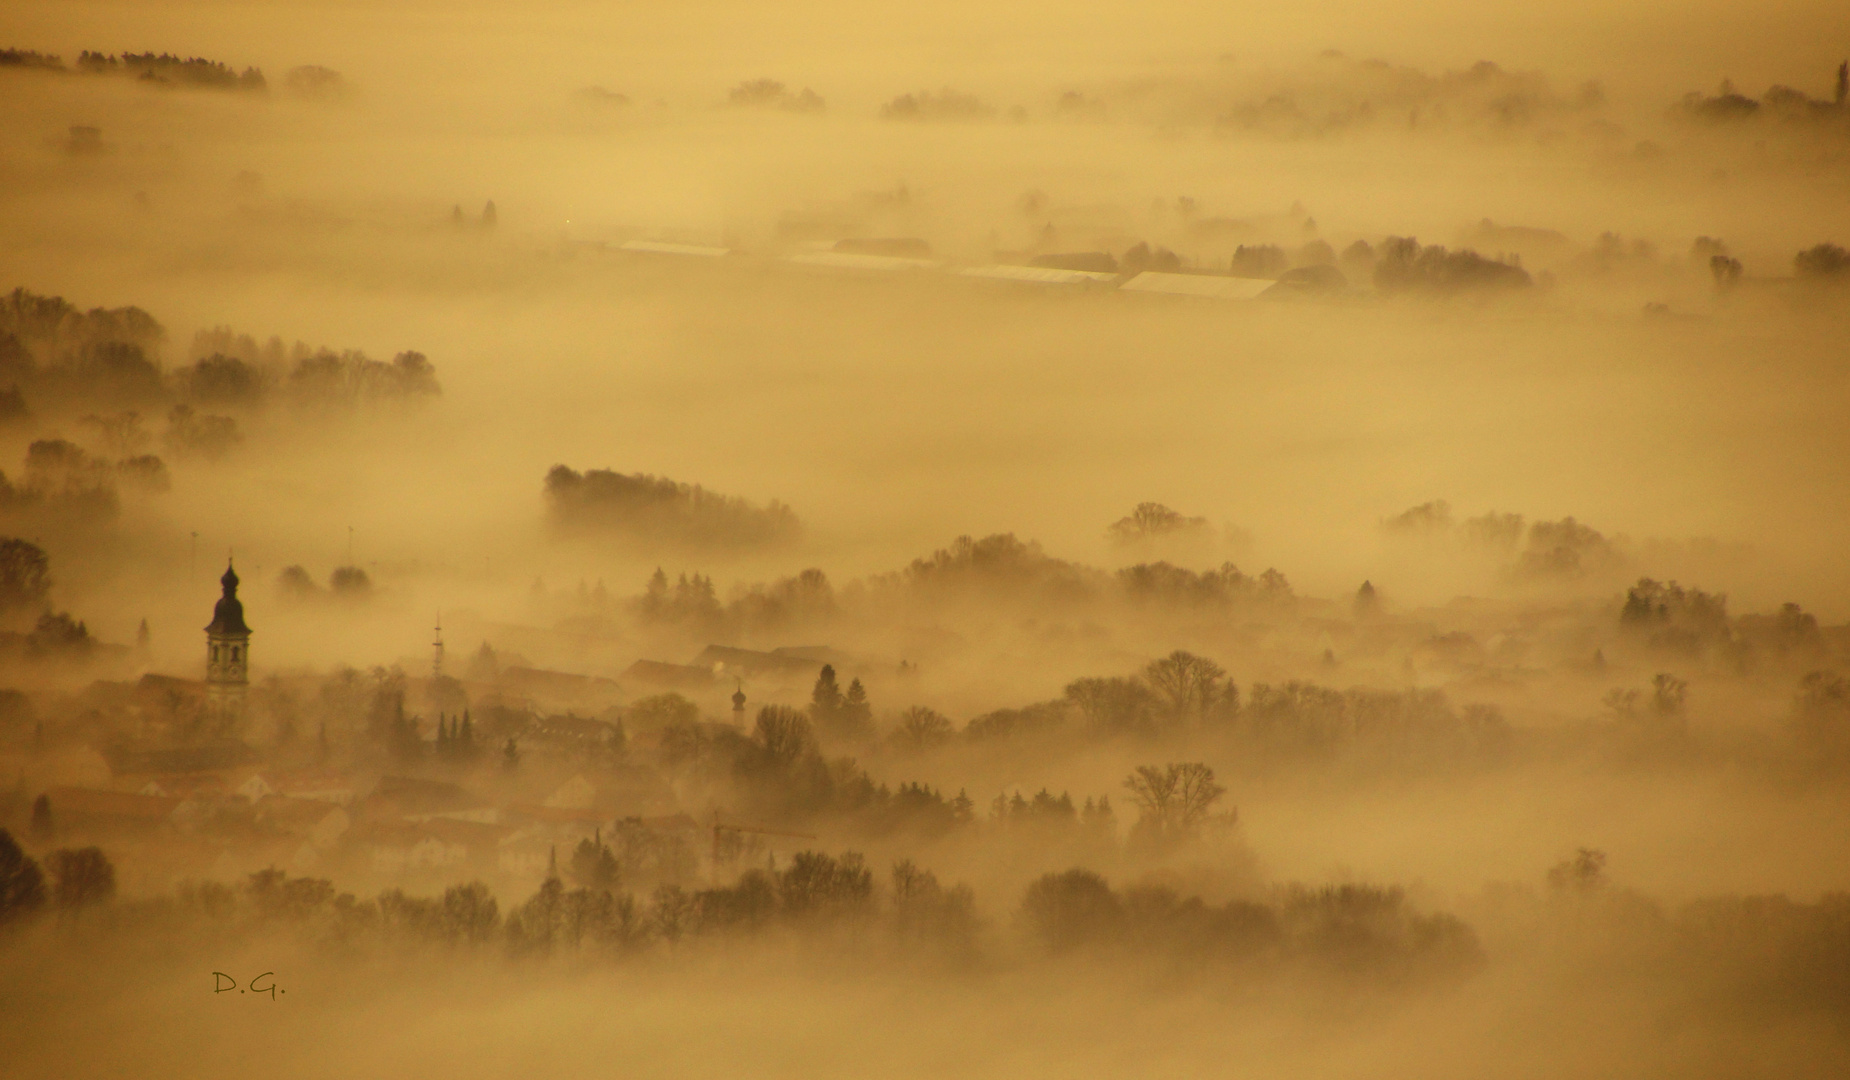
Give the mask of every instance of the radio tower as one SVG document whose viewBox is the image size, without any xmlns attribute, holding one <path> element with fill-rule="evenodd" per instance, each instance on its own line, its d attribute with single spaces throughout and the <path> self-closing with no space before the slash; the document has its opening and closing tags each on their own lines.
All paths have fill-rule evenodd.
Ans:
<svg viewBox="0 0 1850 1080">
<path fill-rule="evenodd" d="M 441 623 L 439 614 L 435 630 L 435 639 L 433 643 L 433 683 L 441 682 L 444 653 L 444 646 L 441 635 Z"/>
</svg>

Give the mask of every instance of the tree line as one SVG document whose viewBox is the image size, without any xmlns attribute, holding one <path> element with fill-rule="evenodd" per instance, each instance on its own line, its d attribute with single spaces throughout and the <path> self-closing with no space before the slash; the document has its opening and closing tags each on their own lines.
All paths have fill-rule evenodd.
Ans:
<svg viewBox="0 0 1850 1080">
<path fill-rule="evenodd" d="M 221 61 L 155 52 L 111 54 L 88 50 L 81 51 L 74 67 L 67 67 L 59 55 L 15 48 L 0 49 L 0 67 L 17 67 L 42 71 L 126 76 L 157 84 L 260 93 L 267 91 L 268 85 L 260 69 L 248 66 L 241 71 Z"/>
<path fill-rule="evenodd" d="M 727 883 L 698 888 L 663 883 L 643 899 L 574 873 L 572 882 L 554 866 L 530 896 L 506 909 L 481 881 L 454 884 L 435 896 L 415 896 L 393 887 L 368 900 L 337 890 L 332 881 L 263 869 L 235 884 L 207 881 L 184 882 L 173 895 L 124 902 L 115 898 L 113 868 L 97 848 L 49 854 L 50 881 L 7 833 L 0 830 L 0 933 L 47 915 L 107 906 L 134 912 L 134 933 L 211 928 L 237 933 L 291 928 L 326 946 L 350 950 L 394 943 L 458 949 L 499 949 L 512 958 L 582 953 L 616 958 L 648 952 L 672 953 L 700 942 L 734 943 L 773 931 L 910 945 L 961 963 L 981 959 L 994 930 L 978 912 L 975 893 L 967 884 L 947 884 L 908 858 L 894 861 L 879 881 L 859 854 L 799 851 L 782 865 L 747 868 Z M 1282 889 L 1276 898 L 1210 905 L 1167 888 L 1146 886 L 1114 891 L 1096 872 L 1078 868 L 1041 876 L 1025 888 L 1010 924 L 1030 949 L 1041 954 L 1130 949 L 1159 961 L 1234 971 L 1310 961 L 1337 971 L 1402 976 L 1413 970 L 1464 971 L 1481 959 L 1474 934 L 1453 916 L 1415 912 L 1398 889 L 1363 886 Z"/>
</svg>

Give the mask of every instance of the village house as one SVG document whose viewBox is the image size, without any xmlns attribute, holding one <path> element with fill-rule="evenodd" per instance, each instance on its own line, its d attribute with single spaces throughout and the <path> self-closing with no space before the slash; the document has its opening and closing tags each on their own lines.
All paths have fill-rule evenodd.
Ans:
<svg viewBox="0 0 1850 1080">
<path fill-rule="evenodd" d="M 265 771 L 253 773 L 235 790 L 255 803 L 270 795 L 328 803 L 347 804 L 355 799 L 353 782 L 342 772 L 318 769 L 295 771 Z"/>
<path fill-rule="evenodd" d="M 500 811 L 493 804 L 453 783 L 398 776 L 387 776 L 380 779 L 371 793 L 358 802 L 360 817 L 367 820 L 421 822 L 444 819 L 491 825 L 499 823 Z"/>
<path fill-rule="evenodd" d="M 813 680 L 828 661 L 804 654 L 806 649 L 778 649 L 769 652 L 709 644 L 690 662 L 690 666 L 708 670 L 723 678 L 760 677 L 798 682 Z"/>
<path fill-rule="evenodd" d="M 711 668 L 677 664 L 640 658 L 623 671 L 623 681 L 663 690 L 704 690 L 716 684 L 717 676 Z"/>
<path fill-rule="evenodd" d="M 367 822 L 351 830 L 348 847 L 361 853 L 370 869 L 381 874 L 401 874 L 435 870 L 450 873 L 481 873 L 493 868 L 501 841 L 511 832 L 506 827 L 456 820 L 435 818 L 419 822 Z"/>
<path fill-rule="evenodd" d="M 582 757 L 589 754 L 620 749 L 623 735 L 621 727 L 609 721 L 585 718 L 568 713 L 545 716 L 532 722 L 521 740 L 525 745 L 569 757 Z"/>
<path fill-rule="evenodd" d="M 107 835 L 142 835 L 174 827 L 176 823 L 175 813 L 188 801 L 177 797 L 77 787 L 54 787 L 44 791 L 56 829 Z"/>
<path fill-rule="evenodd" d="M 269 794 L 254 806 L 253 820 L 259 828 L 303 839 L 318 850 L 331 849 L 352 825 L 352 819 L 345 807 L 336 803 Z"/>
<path fill-rule="evenodd" d="M 166 773 L 153 775 L 144 780 L 138 776 L 126 776 L 121 779 L 138 794 L 186 799 L 222 798 L 234 794 L 232 782 L 224 772 L 201 772 L 197 773 Z"/>
<path fill-rule="evenodd" d="M 601 677 L 516 666 L 501 669 L 499 680 L 502 689 L 527 698 L 544 706 L 557 708 L 582 707 L 597 709 L 618 703 L 621 697 L 621 686 L 614 680 Z"/>
</svg>

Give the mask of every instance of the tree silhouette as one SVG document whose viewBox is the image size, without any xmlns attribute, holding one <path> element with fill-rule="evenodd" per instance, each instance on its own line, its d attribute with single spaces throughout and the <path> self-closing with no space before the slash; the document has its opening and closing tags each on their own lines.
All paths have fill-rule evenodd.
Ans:
<svg viewBox="0 0 1850 1080">
<path fill-rule="evenodd" d="M 0 924 L 29 913 L 43 905 L 45 898 L 43 876 L 37 863 L 25 854 L 8 831 L 0 828 Z"/>
<path fill-rule="evenodd" d="M 865 867 L 861 855 L 847 851 L 838 858 L 820 852 L 806 851 L 795 854 L 788 870 L 778 875 L 777 888 L 784 910 L 794 915 L 816 912 L 840 912 L 864 906 L 870 901 L 872 893 L 872 872 Z"/>
<path fill-rule="evenodd" d="M 1519 266 L 1485 258 L 1467 248 L 1451 252 L 1439 245 L 1422 246 L 1412 237 L 1388 237 L 1381 246 L 1373 276 L 1377 288 L 1386 291 L 1408 289 L 1426 289 L 1441 291 L 1480 287 L 1526 287 L 1532 284 L 1531 276 Z"/>
<path fill-rule="evenodd" d="M 1684 709 L 1688 685 L 1686 681 L 1666 673 L 1659 673 L 1654 676 L 1652 706 L 1654 713 L 1661 717 L 1668 718 L 1680 716 Z"/>
<path fill-rule="evenodd" d="M 44 551 L 36 545 L 22 539 L 8 538 L 0 540 L 0 610 L 36 606 L 43 602 L 50 588 L 49 561 Z"/>
<path fill-rule="evenodd" d="M 610 849 L 602 843 L 600 837 L 582 839 L 574 850 L 570 869 L 572 877 L 583 886 L 593 889 L 613 889 L 617 886 L 620 875 L 619 864 Z"/>
<path fill-rule="evenodd" d="M 692 926 L 696 913 L 694 898 L 678 885 L 666 884 L 656 888 L 651 900 L 650 921 L 657 934 L 671 945 L 680 940 Z"/>
<path fill-rule="evenodd" d="M 1850 754 L 1850 678 L 1823 671 L 1812 671 L 1802 678 L 1793 709 L 1793 725 L 1799 742 L 1808 752 L 1821 758 L 1836 759 Z"/>
<path fill-rule="evenodd" d="M 810 715 L 817 725 L 826 728 L 834 726 L 839 719 L 844 701 L 833 666 L 824 664 L 813 687 Z"/>
<path fill-rule="evenodd" d="M 950 720 L 934 710 L 923 706 L 912 706 L 902 713 L 894 737 L 896 741 L 914 750 L 925 750 L 942 744 L 952 738 L 953 728 Z"/>
<path fill-rule="evenodd" d="M 1145 667 L 1143 677 L 1156 692 L 1171 717 L 1179 721 L 1200 721 L 1206 719 L 1223 700 L 1221 681 L 1226 673 L 1220 666 L 1212 661 L 1178 649 L 1166 657 L 1152 662 Z"/>
<path fill-rule="evenodd" d="M 1724 254 L 1715 254 L 1710 257 L 1709 262 L 1710 269 L 1719 290 L 1726 290 L 1737 284 L 1743 273 L 1743 264 L 1737 259 Z"/>
<path fill-rule="evenodd" d="M 334 595 L 356 599 L 364 598 L 370 595 L 372 587 L 369 575 L 362 568 L 355 566 L 342 566 L 335 569 L 331 574 L 329 580 L 329 589 Z"/>
<path fill-rule="evenodd" d="M 1128 545 L 1165 536 L 1206 532 L 1209 524 L 1206 518 L 1186 516 L 1160 503 L 1146 502 L 1137 505 L 1129 515 L 1112 524 L 1107 531 L 1108 538 L 1121 545 Z"/>
<path fill-rule="evenodd" d="M 489 939 L 499 920 L 498 905 L 485 884 L 478 881 L 449 887 L 444 894 L 438 916 L 442 935 L 446 940 L 462 943 L 478 944 Z"/>
<path fill-rule="evenodd" d="M 1551 886 L 1557 889 L 1589 892 L 1606 884 L 1605 867 L 1608 858 L 1604 852 L 1596 849 L 1579 848 L 1574 857 L 1563 861 L 1549 870 L 1547 877 Z"/>
<path fill-rule="evenodd" d="M 1158 702 L 1155 692 L 1143 680 L 1134 678 L 1093 678 L 1078 679 L 1064 688 L 1064 699 L 1077 708 L 1089 727 L 1101 732 L 1127 732 L 1146 733 L 1155 729 L 1154 717 Z"/>
<path fill-rule="evenodd" d="M 53 879 L 53 898 L 59 909 L 74 910 L 112 899 L 116 890 L 115 868 L 100 849 L 94 846 L 80 849 L 62 849 L 52 852 L 45 861 Z"/>
<path fill-rule="evenodd" d="M 773 766 L 788 767 L 806 755 L 813 747 L 810 720 L 802 713 L 786 706 L 766 706 L 758 713 L 753 738 Z"/>
<path fill-rule="evenodd" d="M 1203 763 L 1172 763 L 1165 766 L 1140 766 L 1123 782 L 1142 813 L 1138 828 L 1148 837 L 1160 841 L 1179 840 L 1192 835 L 1205 820 L 1211 808 L 1227 791 L 1217 783 L 1212 768 Z"/>
<path fill-rule="evenodd" d="M 1850 276 L 1850 251 L 1831 243 L 1824 243 L 1798 253 L 1794 259 L 1795 273 L 1802 278 L 1823 279 Z"/>
<path fill-rule="evenodd" d="M 1025 893 L 1021 913 L 1027 928 L 1045 946 L 1054 950 L 1064 950 L 1114 937 L 1121 931 L 1125 918 L 1123 903 L 1100 875 L 1089 870 L 1075 868 L 1062 873 L 1046 874 L 1031 884 Z"/>
<path fill-rule="evenodd" d="M 1353 602 L 1353 611 L 1358 618 L 1368 618 L 1377 615 L 1380 609 L 1380 602 L 1378 593 L 1371 581 L 1365 580 L 1359 588 Z"/>
<path fill-rule="evenodd" d="M 865 688 L 859 679 L 851 679 L 849 687 L 843 698 L 838 717 L 838 727 L 846 734 L 858 736 L 866 733 L 871 726 L 872 720 L 872 709 L 867 697 Z"/>
</svg>

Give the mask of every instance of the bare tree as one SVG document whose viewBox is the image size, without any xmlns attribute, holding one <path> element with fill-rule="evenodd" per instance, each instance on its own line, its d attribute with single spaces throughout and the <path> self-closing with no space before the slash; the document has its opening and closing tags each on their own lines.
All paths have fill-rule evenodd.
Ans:
<svg viewBox="0 0 1850 1080">
<path fill-rule="evenodd" d="M 1221 682 L 1226 673 L 1217 663 L 1178 649 L 1168 656 L 1147 665 L 1142 675 L 1164 702 L 1170 715 L 1177 720 L 1200 720 L 1206 718 L 1223 697 Z"/>
<path fill-rule="evenodd" d="M 1163 766 L 1140 766 L 1124 781 L 1142 815 L 1138 826 L 1146 835 L 1159 840 L 1181 839 L 1194 833 L 1206 819 L 1211 808 L 1226 792 L 1226 788 L 1216 782 L 1213 769 L 1204 763 L 1173 763 Z"/>
<path fill-rule="evenodd" d="M 1130 790 L 1133 800 L 1147 819 L 1166 820 L 1169 816 L 1179 778 L 1174 766 L 1165 769 L 1157 766 L 1138 766 L 1124 782 L 1125 787 Z"/>
<path fill-rule="evenodd" d="M 0 539 L 0 608 L 34 607 L 42 603 L 50 588 L 49 565 L 45 552 L 36 545 L 22 539 Z"/>
<path fill-rule="evenodd" d="M 1210 527 L 1206 518 L 1186 516 L 1160 503 L 1146 502 L 1137 505 L 1129 515 L 1112 524 L 1107 531 L 1107 536 L 1118 545 L 1128 545 L 1172 535 L 1203 533 Z"/>
<path fill-rule="evenodd" d="M 1605 866 L 1608 858 L 1604 852 L 1596 849 L 1579 848 L 1574 857 L 1563 861 L 1549 870 L 1547 877 L 1551 886 L 1559 890 L 1570 890 L 1582 892 L 1592 891 L 1606 884 Z"/>
<path fill-rule="evenodd" d="M 1667 673 L 1658 673 L 1653 680 L 1652 710 L 1661 717 L 1673 717 L 1680 716 L 1684 710 L 1688 686 L 1686 681 Z"/>
<path fill-rule="evenodd" d="M 80 849 L 62 849 L 52 852 L 47 858 L 46 863 L 54 880 L 52 894 L 58 907 L 72 910 L 113 898 L 116 890 L 115 868 L 98 847 L 88 847 Z"/>
<path fill-rule="evenodd" d="M 916 750 L 925 750 L 949 741 L 953 731 L 951 721 L 931 708 L 922 706 L 912 706 L 902 713 L 894 736 L 897 741 Z"/>
<path fill-rule="evenodd" d="M 1117 677 L 1113 678 L 1082 678 L 1068 685 L 1064 693 L 1065 700 L 1076 706 L 1088 725 L 1096 730 L 1110 732 L 1146 732 L 1154 727 L 1154 713 L 1157 702 L 1155 693 L 1142 679 Z"/>
<path fill-rule="evenodd" d="M 694 898 L 677 885 L 665 884 L 657 887 L 652 897 L 649 914 L 649 920 L 656 934 L 671 945 L 679 941 L 693 926 L 697 912 Z"/>
<path fill-rule="evenodd" d="M 1640 693 L 1637 689 L 1613 688 L 1602 698 L 1602 702 L 1614 715 L 1616 719 L 1629 720 L 1637 714 Z"/>
<path fill-rule="evenodd" d="M 1205 820 L 1212 806 L 1225 794 L 1227 789 L 1216 782 L 1213 769 L 1204 763 L 1197 762 L 1168 766 L 1177 775 L 1175 813 L 1178 825 L 1185 832 L 1191 832 Z"/>
<path fill-rule="evenodd" d="M 785 706 L 766 706 L 759 712 L 753 737 L 763 748 L 767 757 L 777 765 L 787 766 L 799 760 L 813 743 L 809 718 L 798 710 Z"/>
<path fill-rule="evenodd" d="M 477 880 L 468 883 L 449 887 L 443 895 L 440 916 L 444 936 L 450 940 L 477 943 L 487 941 L 499 923 L 498 905 L 485 884 Z"/>
<path fill-rule="evenodd" d="M 1739 281 L 1743 273 L 1743 264 L 1737 259 L 1724 254 L 1715 254 L 1710 257 L 1709 265 L 1718 290 L 1726 290 L 1735 286 Z"/>
<path fill-rule="evenodd" d="M 1112 891 L 1104 878 L 1090 870 L 1075 868 L 1062 873 L 1044 875 L 1029 886 L 1023 898 L 1022 915 L 1025 923 L 1042 944 L 1052 950 L 1064 950 L 1110 940 L 1123 931 L 1126 916 L 1123 901 Z"/>
</svg>

